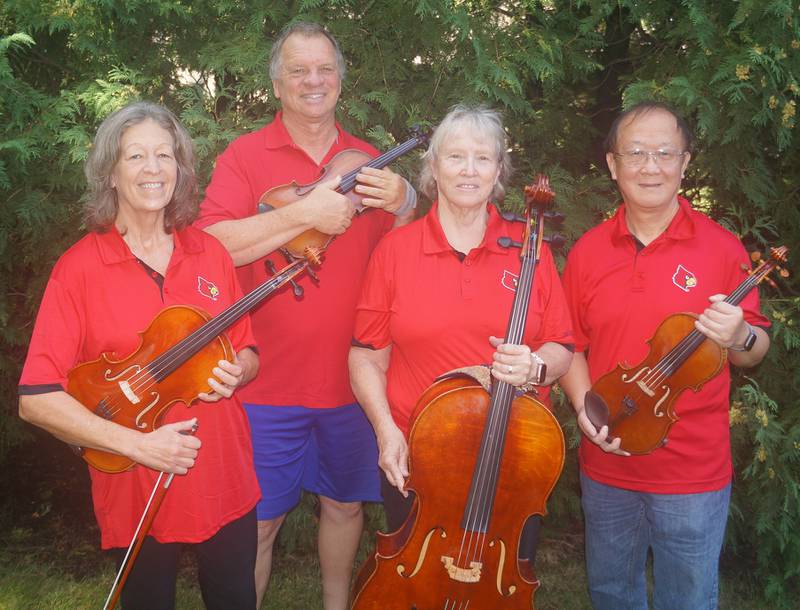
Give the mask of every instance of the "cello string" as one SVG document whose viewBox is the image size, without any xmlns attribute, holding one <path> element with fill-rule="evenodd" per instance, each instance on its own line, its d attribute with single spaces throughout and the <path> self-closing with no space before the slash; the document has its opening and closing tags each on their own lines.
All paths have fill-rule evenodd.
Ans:
<svg viewBox="0 0 800 610">
<path fill-rule="evenodd" d="M 498 481 L 510 408 L 513 401 L 513 385 L 495 380 L 499 384 L 490 413 L 490 419 L 487 425 L 495 432 L 489 436 L 492 442 L 487 443 L 485 458 L 479 468 L 477 483 L 479 503 L 477 509 L 478 529 L 483 532 L 476 537 L 474 550 L 472 548 L 473 536 L 471 535 L 467 556 L 471 559 L 482 561 L 487 537 L 488 524 Z M 520 343 L 524 330 L 524 320 L 532 290 L 532 279 L 536 261 L 530 253 L 523 258 L 521 271 L 517 286 L 518 296 L 514 301 L 511 318 L 505 341 L 509 343 Z M 468 523 L 474 523 L 474 519 L 468 519 Z"/>
<path fill-rule="evenodd" d="M 489 473 L 482 473 L 481 489 L 480 522 L 484 532 L 488 530 L 488 525 L 498 482 L 510 411 L 514 396 L 514 387 L 507 383 L 494 381 L 499 383 L 492 425 L 496 432 L 490 437 L 494 441 L 488 446 L 489 458 L 486 462 Z M 538 237 L 538 233 L 542 230 L 542 220 L 540 210 L 536 219 L 537 231 L 529 235 L 529 249 L 523 257 L 515 298 L 512 307 L 512 313 L 505 343 L 522 343 L 525 318 L 528 310 L 536 263 L 536 257 L 532 254 L 533 250 L 531 246 Z M 478 560 L 482 560 L 486 539 L 485 532 L 478 546 L 480 553 Z"/>
</svg>

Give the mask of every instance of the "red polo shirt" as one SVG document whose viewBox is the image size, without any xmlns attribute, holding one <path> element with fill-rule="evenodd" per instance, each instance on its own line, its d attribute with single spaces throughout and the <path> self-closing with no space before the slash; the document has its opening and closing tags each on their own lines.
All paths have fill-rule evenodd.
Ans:
<svg viewBox="0 0 800 610">
<path fill-rule="evenodd" d="M 439 375 L 460 367 L 490 363 L 494 349 L 489 342 L 489 335 L 503 337 L 506 331 L 520 268 L 520 253 L 518 248 L 502 248 L 496 243 L 499 237 L 507 236 L 517 241 L 522 239 L 523 224 L 504 221 L 493 204 L 489 206 L 489 221 L 483 242 L 468 253 L 462 262 L 447 240 L 438 218 L 438 203 L 434 204 L 427 216 L 386 235 L 373 254 L 364 283 L 356 317 L 355 341 L 378 349 L 392 346 L 387 376 L 387 396 L 395 422 L 407 435 L 410 425 L 409 420 L 419 396 Z M 560 283 L 549 248 L 544 245 L 535 276 L 523 341 L 534 350 L 546 342 L 572 343 L 569 315 Z M 549 388 L 540 388 L 540 400 L 549 403 Z"/>
<path fill-rule="evenodd" d="M 347 367 L 347 356 L 352 335 L 356 301 L 369 256 L 381 236 L 393 226 L 394 216 L 380 210 L 372 210 L 355 217 L 350 228 L 331 243 L 318 274 L 320 281 L 317 285 L 305 274 L 297 281 L 306 290 L 302 299 L 295 299 L 290 287 L 286 287 L 266 300 L 252 314 L 253 328 L 260 349 L 261 365 L 258 377 L 242 390 L 242 400 L 249 403 L 314 407 L 335 407 L 354 402 Z M 245 218 L 257 213 L 257 201 L 270 188 L 290 183 L 307 184 L 317 179 L 326 163 L 336 154 L 347 149 L 358 149 L 373 156 L 378 153 L 373 147 L 345 132 L 337 125 L 338 137 L 320 165 L 315 162 L 292 141 L 282 122 L 280 111 L 273 122 L 260 130 L 237 138 L 219 158 L 203 202 L 197 226 L 206 227 L 220 221 Z M 265 257 L 237 269 L 243 289 L 247 293 L 266 279 Z M 268 256 L 279 269 L 287 264 L 283 256 L 277 252 Z"/>
<path fill-rule="evenodd" d="M 709 305 L 708 297 L 714 294 L 729 294 L 747 277 L 740 265 L 750 263 L 747 254 L 737 238 L 704 215 L 692 209 L 688 201 L 680 197 L 680 209 L 666 231 L 639 252 L 625 221 L 625 205 L 621 206 L 611 219 L 592 229 L 579 239 L 569 255 L 563 278 L 566 295 L 571 308 L 577 350 L 586 352 L 592 382 L 622 362 L 634 365 L 644 359 L 649 350 L 646 342 L 666 316 L 678 312 L 702 313 Z M 606 453 L 586 439 L 582 440 L 579 456 L 584 473 L 597 481 L 627 489 L 660 493 L 694 493 L 720 489 L 730 481 L 732 473 L 729 437 L 729 403 L 730 373 L 727 364 L 720 375 L 706 383 L 697 394 L 687 389 L 674 404 L 679 420 L 670 430 L 668 444 L 648 455 L 625 457 Z M 753 291 L 741 303 L 747 322 L 767 328 L 770 322 L 760 314 L 757 290 Z"/>
<path fill-rule="evenodd" d="M 87 234 L 59 259 L 50 277 L 36 321 L 20 383 L 20 394 L 44 393 L 65 388 L 68 371 L 80 363 L 95 359 L 105 351 L 124 358 L 139 347 L 141 333 L 161 309 L 173 305 L 194 305 L 215 316 L 241 296 L 230 256 L 216 239 L 195 228 L 174 232 L 174 249 L 163 282 L 163 290 L 135 258 L 117 231 Z M 199 542 L 209 538 L 224 525 L 247 513 L 261 496 L 253 469 L 249 425 L 236 393 L 233 398 L 213 403 L 195 402 L 190 408 L 179 402 L 170 407 L 163 421 L 167 423 L 198 417 L 198 436 L 203 443 L 194 466 L 186 476 L 176 476 L 149 533 L 161 542 Z M 94 509 L 101 531 L 103 548 L 128 546 L 158 473 L 137 464 L 132 470 L 112 475 L 90 468 Z M 247 316 L 227 330 L 236 351 L 254 344 Z"/>
</svg>

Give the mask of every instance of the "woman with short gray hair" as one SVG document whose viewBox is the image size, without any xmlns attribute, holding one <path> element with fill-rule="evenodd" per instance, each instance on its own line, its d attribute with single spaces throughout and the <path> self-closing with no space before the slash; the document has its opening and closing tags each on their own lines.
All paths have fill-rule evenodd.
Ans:
<svg viewBox="0 0 800 610">
<path fill-rule="evenodd" d="M 505 343 L 503 338 L 516 288 L 521 256 L 518 247 L 501 247 L 498 238 L 510 238 L 512 242 L 522 242 L 523 224 L 505 220 L 495 205 L 503 196 L 511 167 L 500 114 L 484 106 L 455 105 L 435 130 L 423 159 L 420 188 L 435 201 L 426 216 L 385 236 L 375 249 L 363 283 L 349 361 L 353 391 L 373 425 L 378 441 L 383 478 L 382 493 L 390 532 L 402 526 L 413 505 L 404 484 L 409 473 L 407 440 L 417 400 L 436 378 L 451 370 L 491 361 L 491 377 L 518 387 L 539 383 L 537 398 L 548 405 L 550 385 L 567 370 L 571 359 L 571 325 L 559 279 L 549 248 L 544 245 L 535 277 L 522 345 Z"/>
</svg>

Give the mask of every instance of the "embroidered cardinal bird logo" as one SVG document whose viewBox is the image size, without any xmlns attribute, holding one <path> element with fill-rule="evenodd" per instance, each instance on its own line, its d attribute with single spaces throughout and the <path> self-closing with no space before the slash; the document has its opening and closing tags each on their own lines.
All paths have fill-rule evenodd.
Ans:
<svg viewBox="0 0 800 610">
<path fill-rule="evenodd" d="M 204 296 L 214 301 L 218 299 L 220 292 L 216 284 L 200 276 L 197 277 L 198 283 L 197 289 L 199 293 Z"/>
<path fill-rule="evenodd" d="M 697 285 L 697 279 L 695 275 L 680 264 L 679 264 L 672 278 L 673 283 L 678 287 L 685 292 L 689 292 L 689 290 Z"/>
<path fill-rule="evenodd" d="M 509 271 L 505 270 L 501 282 L 503 287 L 515 292 L 517 287 L 518 281 L 518 276 Z"/>
</svg>

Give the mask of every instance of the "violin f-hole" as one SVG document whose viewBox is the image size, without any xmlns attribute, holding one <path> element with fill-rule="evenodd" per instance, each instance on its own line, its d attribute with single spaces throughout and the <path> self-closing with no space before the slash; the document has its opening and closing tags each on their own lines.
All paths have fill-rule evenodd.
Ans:
<svg viewBox="0 0 800 610">
<path fill-rule="evenodd" d="M 587 416 L 590 421 L 598 431 L 603 426 L 608 425 L 610 411 L 608 406 L 604 399 L 598 394 L 591 390 L 586 392 L 584 403 L 584 409 Z"/>
</svg>

